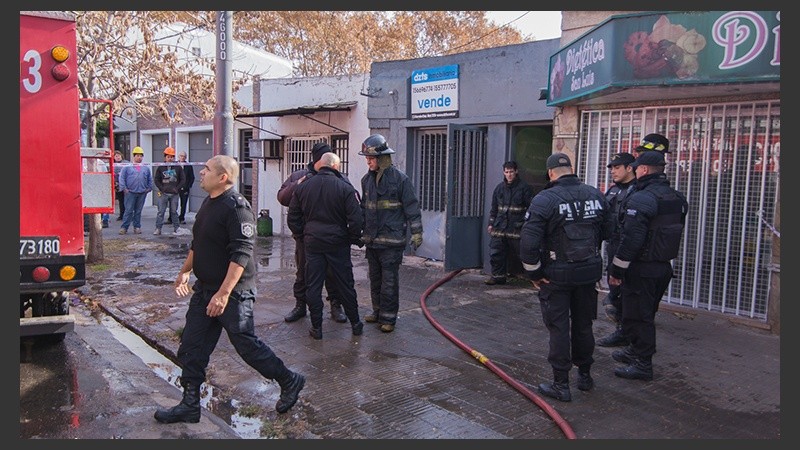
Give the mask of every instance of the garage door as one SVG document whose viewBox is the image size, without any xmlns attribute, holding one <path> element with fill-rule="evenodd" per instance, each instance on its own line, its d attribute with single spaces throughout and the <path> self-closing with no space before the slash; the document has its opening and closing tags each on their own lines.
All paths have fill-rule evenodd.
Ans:
<svg viewBox="0 0 800 450">
<path fill-rule="evenodd" d="M 198 132 L 189 134 L 189 144 L 188 161 L 194 163 L 195 182 L 190 191 L 190 196 L 188 210 L 192 212 L 197 212 L 203 200 L 207 195 L 202 189 L 199 182 L 200 177 L 199 173 L 206 161 L 212 157 L 213 149 L 213 132 Z"/>
</svg>

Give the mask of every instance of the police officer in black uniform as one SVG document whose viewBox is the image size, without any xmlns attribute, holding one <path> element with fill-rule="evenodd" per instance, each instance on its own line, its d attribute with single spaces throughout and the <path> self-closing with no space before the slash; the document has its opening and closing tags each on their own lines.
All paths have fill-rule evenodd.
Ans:
<svg viewBox="0 0 800 450">
<path fill-rule="evenodd" d="M 533 199 L 527 211 L 521 232 L 520 257 L 527 274 L 537 288 L 543 321 L 550 334 L 548 360 L 553 370 L 553 382 L 539 384 L 539 393 L 564 402 L 570 402 L 569 372 L 574 364 L 578 369 L 578 390 L 590 391 L 595 385 L 590 373 L 595 343 L 592 326 L 597 310 L 597 294 L 596 283 L 602 277 L 603 265 L 601 250 L 602 241 L 608 237 L 608 204 L 602 193 L 595 187 L 585 184 L 573 173 L 570 158 L 564 153 L 554 153 L 545 161 L 550 182 Z"/>
<path fill-rule="evenodd" d="M 200 388 L 206 377 L 206 367 L 223 329 L 237 352 L 245 362 L 266 378 L 276 380 L 281 388 L 280 396 L 275 406 L 277 413 L 285 413 L 294 405 L 305 382 L 304 376 L 287 368 L 283 361 L 263 342 L 254 334 L 253 307 L 256 296 L 256 268 L 253 256 L 255 241 L 256 219 L 248 201 L 234 189 L 239 175 L 239 166 L 235 159 L 226 155 L 216 155 L 207 161 L 200 173 L 200 185 L 208 194 L 197 213 L 193 229 L 193 237 L 188 254 L 175 280 L 175 292 L 180 298 L 191 292 L 188 283 L 193 270 L 196 278 L 177 355 L 182 370 L 181 383 L 184 389 L 182 401 L 171 409 L 158 409 L 153 416 L 161 423 L 187 422 L 198 423 L 201 415 Z"/>
<path fill-rule="evenodd" d="M 361 335 L 363 328 L 358 311 L 357 296 L 354 286 L 353 267 L 351 257 L 351 244 L 361 245 L 361 234 L 363 226 L 363 216 L 357 191 L 339 172 L 340 160 L 336 154 L 327 151 L 315 166 L 317 173 L 306 181 L 297 186 L 288 210 L 287 223 L 293 234 L 302 235 L 306 262 L 305 269 L 306 290 L 305 297 L 310 313 L 312 327 L 308 333 L 315 339 L 322 339 L 322 308 L 321 291 L 326 278 L 330 280 L 339 294 L 354 335 Z"/>
<path fill-rule="evenodd" d="M 296 268 L 295 281 L 293 285 L 293 293 L 295 297 L 295 307 L 283 318 L 287 322 L 294 322 L 306 316 L 307 312 L 306 293 L 307 284 L 305 277 L 305 271 L 306 261 L 303 242 L 303 235 L 293 234 L 295 242 L 295 258 Z M 281 205 L 288 207 L 296 187 L 316 174 L 315 164 L 319 162 L 323 154 L 332 151 L 330 146 L 324 142 L 316 142 L 311 149 L 312 161 L 308 163 L 306 167 L 295 171 L 289 175 L 277 192 L 277 198 Z M 343 310 L 340 300 L 341 296 L 335 289 L 335 285 L 330 276 L 326 276 L 325 287 L 327 294 L 327 299 L 330 304 L 330 315 L 333 320 L 340 323 L 344 323 L 348 320 Z M 349 183 L 349 179 L 340 173 L 341 179 Z"/>
<path fill-rule="evenodd" d="M 635 175 L 631 163 L 636 159 L 632 154 L 623 152 L 614 155 L 607 166 L 611 171 L 613 183 L 606 192 L 605 196 L 609 203 L 610 209 L 609 220 L 613 221 L 611 238 L 606 242 L 607 265 L 610 266 L 613 257 L 619 244 L 622 223 L 618 220 L 620 207 L 624 199 L 633 188 L 635 181 Z M 619 287 L 609 285 L 609 292 L 603 301 L 603 305 L 607 316 L 615 323 L 615 331 L 609 335 L 597 340 L 596 344 L 603 347 L 614 347 L 627 345 L 629 341 L 622 331 L 622 308 Z"/>
<path fill-rule="evenodd" d="M 531 186 L 519 177 L 517 161 L 508 161 L 503 164 L 504 179 L 494 188 L 487 230 L 490 236 L 489 248 L 490 252 L 491 275 L 484 283 L 488 285 L 505 284 L 508 271 L 508 259 L 511 255 L 515 260 L 518 259 L 520 231 L 524 219 L 524 215 L 533 197 L 533 190 Z"/>
<path fill-rule="evenodd" d="M 663 151 L 645 151 L 632 163 L 637 177 L 635 190 L 629 194 L 620 210 L 623 215 L 620 243 L 613 258 L 609 273 L 609 285 L 620 286 L 622 299 L 622 325 L 624 334 L 630 339 L 630 345 L 623 350 L 617 350 L 612 353 L 613 359 L 626 365 L 615 369 L 615 375 L 622 378 L 649 381 L 653 379 L 652 356 L 656 351 L 656 333 L 654 319 L 661 300 L 673 276 L 671 260 L 677 257 L 683 233 L 688 206 L 687 200 L 683 194 L 671 187 L 664 171 L 665 159 Z"/>
</svg>

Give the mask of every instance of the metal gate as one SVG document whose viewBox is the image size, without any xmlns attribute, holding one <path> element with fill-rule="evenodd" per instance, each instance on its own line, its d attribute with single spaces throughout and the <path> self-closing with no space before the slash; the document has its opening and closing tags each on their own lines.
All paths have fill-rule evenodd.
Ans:
<svg viewBox="0 0 800 450">
<path fill-rule="evenodd" d="M 483 221 L 483 212 L 486 190 L 485 185 L 487 140 L 485 127 L 473 127 L 450 124 L 448 128 L 449 141 L 447 158 L 448 164 L 448 180 L 451 184 L 447 192 L 446 225 L 447 232 L 444 263 L 446 271 L 464 268 L 480 268 L 483 264 L 482 251 Z"/>
<path fill-rule="evenodd" d="M 687 195 L 690 210 L 679 256 L 674 262 L 675 276 L 663 300 L 669 303 L 762 320 L 767 317 L 772 261 L 773 238 L 779 235 L 774 226 L 779 184 L 780 128 L 780 100 L 749 103 L 712 104 L 620 110 L 582 111 L 576 169 L 580 178 L 604 191 L 612 182 L 606 165 L 612 153 L 634 149 L 644 135 L 654 132 L 665 135 L 670 141 L 666 172 L 672 186 Z"/>
</svg>

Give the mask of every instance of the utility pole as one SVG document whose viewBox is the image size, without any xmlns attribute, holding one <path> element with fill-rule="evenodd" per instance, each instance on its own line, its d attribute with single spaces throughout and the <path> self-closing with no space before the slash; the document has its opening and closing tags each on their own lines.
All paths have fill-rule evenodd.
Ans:
<svg viewBox="0 0 800 450">
<path fill-rule="evenodd" d="M 213 134 L 214 138 L 213 155 L 219 154 L 233 156 L 233 124 L 232 101 L 232 53 L 233 49 L 232 42 L 232 11 L 217 11 L 217 32 L 216 39 L 217 43 L 216 60 L 216 104 L 213 125 Z"/>
</svg>

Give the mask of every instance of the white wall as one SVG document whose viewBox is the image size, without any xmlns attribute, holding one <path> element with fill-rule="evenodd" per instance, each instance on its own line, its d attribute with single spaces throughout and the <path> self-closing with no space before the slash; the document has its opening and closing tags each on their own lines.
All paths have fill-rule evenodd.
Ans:
<svg viewBox="0 0 800 450">
<path fill-rule="evenodd" d="M 270 79 L 261 80 L 260 111 L 273 111 L 335 103 L 358 102 L 350 111 L 322 112 L 313 114 L 313 120 L 297 115 L 289 115 L 281 117 L 263 117 L 258 120 L 258 127 L 286 137 L 299 136 L 310 136 L 320 134 L 342 134 L 327 124 L 349 133 L 350 145 L 348 156 L 349 164 L 349 179 L 360 193 L 360 180 L 368 170 L 363 156 L 358 155 L 363 141 L 369 134 L 369 126 L 367 118 L 367 97 L 360 94 L 369 81 L 367 74 L 353 76 Z M 269 209 L 273 224 L 273 234 L 292 234 L 284 222 L 285 210 L 277 201 L 277 192 L 285 178 L 286 161 L 268 160 L 266 170 L 260 168 L 258 201 L 260 209 Z M 255 138 L 277 139 L 277 137 L 255 128 Z"/>
<path fill-rule="evenodd" d="M 173 51 L 179 53 L 179 61 L 189 58 L 197 58 L 192 53 L 192 48 L 200 48 L 200 58 L 210 63 L 215 63 L 217 42 L 215 33 L 189 26 L 183 23 L 178 22 L 165 27 L 156 34 L 160 44 L 165 51 Z M 237 72 L 260 76 L 264 78 L 275 78 L 292 76 L 293 66 L 291 61 L 277 55 L 263 51 L 237 41 L 233 40 L 232 65 L 235 78 Z M 213 72 L 205 66 L 202 71 L 205 75 L 214 76 Z"/>
</svg>

